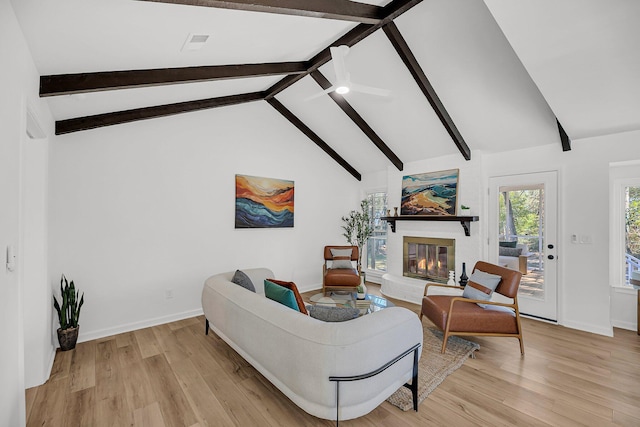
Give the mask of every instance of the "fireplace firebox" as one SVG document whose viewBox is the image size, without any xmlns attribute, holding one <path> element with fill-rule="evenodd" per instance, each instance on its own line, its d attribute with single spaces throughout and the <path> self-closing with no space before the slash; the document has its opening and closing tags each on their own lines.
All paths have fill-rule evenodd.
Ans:
<svg viewBox="0 0 640 427">
<path fill-rule="evenodd" d="M 446 283 L 448 279 L 449 270 L 455 270 L 455 239 L 412 237 L 405 236 L 403 239 L 403 276 L 427 280 L 435 282 Z"/>
</svg>

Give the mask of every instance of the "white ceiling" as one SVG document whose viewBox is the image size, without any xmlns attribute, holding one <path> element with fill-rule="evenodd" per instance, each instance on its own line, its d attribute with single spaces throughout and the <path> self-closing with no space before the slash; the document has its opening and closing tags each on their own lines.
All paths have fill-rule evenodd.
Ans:
<svg viewBox="0 0 640 427">
<path fill-rule="evenodd" d="M 549 144 L 560 144 L 554 118 L 558 118 L 575 145 L 577 139 L 610 133 L 640 129 L 640 57 L 637 46 L 640 39 L 640 0 L 425 0 L 394 21 L 407 42 L 471 150 L 502 151 Z M 308 60 L 357 24 L 351 22 L 129 0 L 11 0 L 40 75 L 104 71 Z M 345 95 L 349 102 L 403 162 L 460 153 L 384 34 L 380 30 L 353 47 L 345 60 L 354 82 L 392 90 L 392 97 L 382 98 L 356 93 Z M 280 80 L 278 76 L 119 90 L 47 98 L 55 119 L 59 120 L 120 110 L 264 90 Z M 392 164 L 326 95 L 309 101 L 304 100 L 322 89 L 308 76 L 276 97 L 361 173 L 383 170 Z M 212 37 L 201 51 L 180 51 L 189 33 L 208 33 Z M 319 69 L 330 81 L 335 80 L 331 62 Z M 384 6 L 386 0 L 370 3 Z"/>
</svg>

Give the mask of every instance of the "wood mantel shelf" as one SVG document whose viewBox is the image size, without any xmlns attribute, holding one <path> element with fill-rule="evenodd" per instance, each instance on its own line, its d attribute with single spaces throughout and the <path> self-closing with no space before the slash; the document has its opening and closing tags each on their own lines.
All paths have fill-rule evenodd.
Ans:
<svg viewBox="0 0 640 427">
<path fill-rule="evenodd" d="M 389 216 L 381 217 L 381 219 L 387 221 L 391 227 L 392 232 L 396 232 L 396 221 L 459 221 L 463 228 L 466 236 L 470 236 L 470 223 L 480 220 L 478 216 L 445 216 L 413 215 L 402 215 L 400 216 Z"/>
</svg>

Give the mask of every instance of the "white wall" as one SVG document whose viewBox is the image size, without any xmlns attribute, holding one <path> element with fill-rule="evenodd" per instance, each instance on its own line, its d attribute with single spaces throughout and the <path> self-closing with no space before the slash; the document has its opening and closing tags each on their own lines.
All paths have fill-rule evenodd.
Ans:
<svg viewBox="0 0 640 427">
<path fill-rule="evenodd" d="M 30 240 L 24 238 L 24 219 L 21 204 L 21 184 L 22 145 L 26 143 L 25 123 L 26 105 L 30 104 L 45 121 L 43 125 L 46 131 L 52 125 L 46 104 L 38 99 L 39 78 L 9 0 L 0 0 L 0 55 L 3 64 L 0 70 L 1 93 L 0 102 L 0 192 L 2 199 L 0 206 L 0 288 L 0 320 L 3 327 L 0 331 L 1 349 L 0 356 L 0 426 L 14 426 L 25 425 L 25 401 L 24 389 L 25 353 L 35 352 L 41 354 L 51 347 L 50 338 L 30 341 L 26 349 L 23 333 L 28 332 L 23 321 L 23 301 L 32 304 L 30 291 L 23 286 L 22 258 Z M 5 267 L 5 255 L 7 245 L 12 245 L 18 254 L 17 269 L 13 272 L 8 272 Z M 51 321 L 45 321 L 34 328 L 47 337 L 51 327 Z M 41 238 L 45 231 L 41 228 L 38 233 Z M 40 207 L 47 202 L 40 200 Z M 38 359 L 35 364 L 40 365 L 42 361 Z M 42 268 L 44 260 L 37 267 Z M 43 212 L 35 212 L 36 217 Z M 27 173 L 23 177 L 32 177 Z"/>
<path fill-rule="evenodd" d="M 22 292 L 24 296 L 23 305 L 25 352 L 25 384 L 27 388 L 43 384 L 48 378 L 54 360 L 57 341 L 54 331 L 59 326 L 57 318 L 53 319 L 52 290 L 48 280 L 47 261 L 48 255 L 47 222 L 48 154 L 48 138 L 37 139 L 25 138 L 22 147 L 21 196 L 22 200 L 21 229 L 21 274 Z"/>
<path fill-rule="evenodd" d="M 321 286 L 322 249 L 325 244 L 343 243 L 340 217 L 359 206 L 360 184 L 264 101 L 99 129 L 56 137 L 51 149 L 50 262 L 51 280 L 58 280 L 62 272 L 86 294 L 80 321 L 80 341 L 201 313 L 200 299 L 203 282 L 209 275 L 238 268 L 269 266 L 279 279 L 294 280 L 302 290 Z M 287 229 L 234 229 L 235 173 L 291 180 L 295 181 L 295 227 Z M 173 290 L 174 299 L 164 298 L 167 289 Z"/>
</svg>

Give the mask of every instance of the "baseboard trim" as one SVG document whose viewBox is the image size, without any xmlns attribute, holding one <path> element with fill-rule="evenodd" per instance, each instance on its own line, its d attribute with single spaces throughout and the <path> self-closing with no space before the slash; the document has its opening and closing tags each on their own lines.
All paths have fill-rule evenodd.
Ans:
<svg viewBox="0 0 640 427">
<path fill-rule="evenodd" d="M 311 284 L 313 285 L 302 286 L 298 287 L 298 291 L 301 293 L 309 292 L 312 291 L 321 290 L 322 288 L 322 284 Z"/>
<path fill-rule="evenodd" d="M 203 314 L 202 308 L 188 311 L 141 321 L 129 323 L 109 328 L 94 331 L 90 331 L 86 333 L 79 333 L 78 342 L 83 342 L 101 338 L 122 333 L 129 332 L 145 328 L 159 325 L 192 317 L 198 316 Z"/>
<path fill-rule="evenodd" d="M 613 327 L 608 328 L 586 323 L 569 321 L 564 321 L 561 325 L 568 328 L 575 329 L 596 334 L 613 337 Z"/>
<path fill-rule="evenodd" d="M 614 328 L 627 329 L 625 330 L 637 331 L 637 327 L 636 323 L 626 321 L 618 320 L 612 320 L 612 324 Z"/>
<path fill-rule="evenodd" d="M 48 357 L 45 355 L 43 358 L 43 363 L 41 367 L 40 375 L 36 378 L 34 383 L 28 382 L 25 377 L 25 389 L 27 389 L 40 386 L 46 383 L 49 379 L 51 375 L 56 354 L 56 348 L 52 344 L 49 349 L 50 351 Z"/>
<path fill-rule="evenodd" d="M 44 384 L 50 378 L 57 351 L 56 347 L 52 345 L 50 348 L 50 352 L 49 359 L 48 363 L 45 366 L 45 371 L 47 374 L 42 384 Z"/>
</svg>

